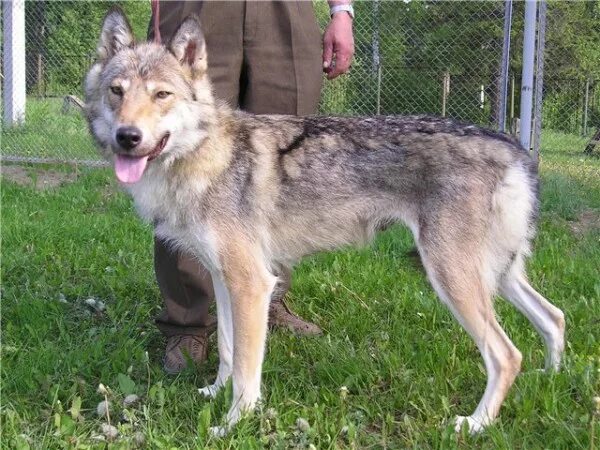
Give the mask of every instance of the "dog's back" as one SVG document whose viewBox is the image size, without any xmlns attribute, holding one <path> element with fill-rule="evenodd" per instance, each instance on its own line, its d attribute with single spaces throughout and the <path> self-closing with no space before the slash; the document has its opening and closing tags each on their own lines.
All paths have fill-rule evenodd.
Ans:
<svg viewBox="0 0 600 450">
<path fill-rule="evenodd" d="M 236 112 L 238 120 L 230 132 L 235 143 L 233 162 L 222 181 L 238 193 L 229 199 L 239 204 L 231 206 L 242 216 L 260 214 L 245 224 L 269 224 L 273 244 L 272 253 L 286 259 L 296 259 L 310 252 L 332 248 L 348 243 L 368 241 L 383 224 L 398 220 L 407 224 L 419 239 L 435 240 L 442 235 L 457 242 L 470 242 L 473 234 L 480 246 L 487 240 L 501 269 L 494 269 L 495 280 L 510 267 L 509 259 L 516 260 L 527 253 L 528 241 L 533 237 L 537 205 L 537 175 L 535 166 L 528 154 L 509 136 L 447 119 L 418 116 L 388 116 L 357 118 L 341 117 L 319 117 L 253 116 Z M 505 252 L 497 248 L 499 242 L 507 243 Z"/>
</svg>

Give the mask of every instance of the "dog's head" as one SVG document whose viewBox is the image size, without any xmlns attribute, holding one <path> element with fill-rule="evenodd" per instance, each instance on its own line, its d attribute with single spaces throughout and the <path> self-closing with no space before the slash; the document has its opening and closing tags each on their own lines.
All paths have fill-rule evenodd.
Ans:
<svg viewBox="0 0 600 450">
<path fill-rule="evenodd" d="M 97 60 L 87 75 L 85 85 L 87 118 L 94 138 L 107 157 L 114 159 L 116 173 L 119 180 L 126 183 L 135 183 L 141 178 L 148 164 L 168 163 L 197 148 L 207 135 L 207 130 L 214 115 L 214 102 L 207 74 L 206 48 L 199 21 L 196 17 L 190 17 L 184 21 L 167 46 L 149 42 L 136 44 L 127 19 L 119 8 L 112 8 L 105 17 L 97 49 Z"/>
</svg>

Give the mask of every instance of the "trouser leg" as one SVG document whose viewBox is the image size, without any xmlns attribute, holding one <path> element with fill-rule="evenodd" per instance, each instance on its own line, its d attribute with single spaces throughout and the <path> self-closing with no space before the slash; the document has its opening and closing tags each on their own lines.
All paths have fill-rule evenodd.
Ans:
<svg viewBox="0 0 600 450">
<path fill-rule="evenodd" d="M 316 113 L 320 94 L 322 76 L 320 50 L 320 36 L 311 2 L 238 2 L 162 1 L 160 7 L 160 29 L 163 42 L 167 43 L 185 18 L 192 13 L 199 14 L 207 45 L 208 71 L 216 97 L 225 100 L 233 107 L 239 107 L 250 112 L 308 115 Z M 208 272 L 198 261 L 184 254 L 169 250 L 165 244 L 156 239 L 155 246 L 155 269 L 165 308 L 157 319 L 157 325 L 165 335 L 196 334 L 212 329 L 215 321 L 208 314 L 208 308 L 213 299 L 212 286 Z M 279 275 L 280 280 L 272 298 L 271 320 L 299 332 L 314 333 L 321 331 L 316 326 L 303 321 L 292 314 L 282 301 L 290 285 L 292 272 L 283 269 Z M 152 39 L 152 23 L 148 35 Z"/>
<path fill-rule="evenodd" d="M 156 320 L 157 326 L 165 336 L 169 336 L 185 334 L 196 335 L 212 331 L 216 321 L 209 313 L 209 307 L 214 298 L 210 273 L 199 263 L 187 255 L 174 251 L 165 243 L 155 237 L 155 269 L 156 277 L 165 307 Z"/>
<path fill-rule="evenodd" d="M 308 115 L 317 113 L 323 76 L 321 57 L 321 37 L 311 1 L 270 1 L 268 2 L 247 2 L 246 9 L 244 35 L 244 47 L 243 88 L 240 93 L 240 105 L 242 109 L 258 114 L 277 114 Z"/>
<path fill-rule="evenodd" d="M 321 62 L 321 37 L 311 1 L 272 1 L 268 2 L 246 2 L 244 34 L 244 57 L 240 93 L 240 108 L 258 114 L 277 114 L 308 115 L 317 113 L 323 76 Z M 321 332 L 319 327 L 300 318 L 290 311 L 283 301 L 291 283 L 291 272 L 284 267 L 279 274 L 279 281 L 273 293 L 269 315 L 270 324 L 284 327 L 303 334 L 317 334 Z"/>
<path fill-rule="evenodd" d="M 209 66 L 208 71 L 216 97 L 228 101 L 232 107 L 238 107 L 239 83 L 242 60 L 242 33 L 244 6 L 243 2 L 160 1 L 160 31 L 163 42 L 167 44 L 183 20 L 191 14 L 199 15 L 206 40 Z M 157 326 L 165 336 L 184 335 L 200 335 L 214 330 L 215 319 L 209 315 L 209 307 L 214 299 L 212 282 L 208 270 L 194 258 L 181 252 L 171 249 L 159 239 L 155 239 L 155 272 L 164 303 L 164 308 L 156 320 Z M 153 27 L 151 22 L 149 29 L 149 39 L 153 39 Z"/>
</svg>

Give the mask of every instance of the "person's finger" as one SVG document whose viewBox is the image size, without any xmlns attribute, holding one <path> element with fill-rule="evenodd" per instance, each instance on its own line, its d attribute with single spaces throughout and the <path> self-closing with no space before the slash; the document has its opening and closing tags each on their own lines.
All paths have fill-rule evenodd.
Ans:
<svg viewBox="0 0 600 450">
<path fill-rule="evenodd" d="M 340 49 L 335 52 L 335 64 L 333 69 L 327 75 L 327 79 L 333 79 L 344 73 L 348 72 L 351 64 L 352 57 L 352 53 L 347 49 Z"/>
<path fill-rule="evenodd" d="M 341 73 L 345 73 L 349 70 L 351 63 L 351 58 L 352 60 L 350 53 L 345 51 L 336 53 L 336 67 L 340 72 Z"/>
<path fill-rule="evenodd" d="M 322 57 L 323 63 L 323 71 L 328 73 L 332 70 L 333 48 L 333 39 L 329 36 L 327 32 L 326 32 L 323 39 L 323 53 Z"/>
</svg>

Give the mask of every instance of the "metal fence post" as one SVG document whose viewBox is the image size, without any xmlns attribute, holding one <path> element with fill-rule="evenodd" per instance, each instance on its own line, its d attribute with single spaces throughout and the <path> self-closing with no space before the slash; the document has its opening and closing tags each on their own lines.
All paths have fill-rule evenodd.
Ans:
<svg viewBox="0 0 600 450">
<path fill-rule="evenodd" d="M 377 69 L 377 90 L 376 107 L 376 111 L 377 115 L 381 115 L 381 94 L 382 74 L 382 70 L 380 64 Z"/>
<path fill-rule="evenodd" d="M 2 10 L 4 31 L 3 36 L 3 51 L 5 68 L 4 73 L 4 121 L 7 126 L 15 126 L 24 123 L 25 119 L 26 94 L 25 49 L 25 0 L 4 1 Z"/>
<path fill-rule="evenodd" d="M 499 131 L 504 132 L 506 129 L 506 114 L 508 90 L 508 79 L 510 48 L 510 38 L 512 23 L 512 0 L 505 0 L 504 13 L 503 47 L 501 61 L 500 88 L 499 109 L 498 122 L 497 126 Z"/>
<path fill-rule="evenodd" d="M 380 48 L 379 44 L 380 40 L 379 33 L 380 29 L 379 12 L 379 0 L 374 0 L 373 7 L 373 22 L 372 45 L 372 56 L 373 72 L 377 77 L 376 106 L 376 113 L 378 116 L 381 112 L 381 67 Z"/>
<path fill-rule="evenodd" d="M 515 113 L 515 79 L 514 72 L 511 76 L 511 93 L 510 114 L 510 129 L 512 133 L 516 133 L 515 132 L 513 125 Z"/>
<path fill-rule="evenodd" d="M 533 83 L 535 52 L 535 41 L 536 21 L 537 5 L 535 0 L 525 0 L 524 34 L 523 45 L 523 63 L 521 87 L 520 127 L 520 142 L 524 149 L 530 152 L 531 146 L 532 97 L 533 91 Z"/>
<path fill-rule="evenodd" d="M 442 85 L 442 117 L 446 117 L 447 101 L 448 96 L 450 89 L 450 75 L 449 71 L 445 71 L 443 76 Z"/>
<path fill-rule="evenodd" d="M 544 60 L 545 50 L 546 11 L 546 0 L 541 0 L 539 3 L 538 26 L 537 59 L 536 57 L 535 91 L 534 119 L 533 154 L 535 161 L 539 161 L 539 152 L 541 140 L 542 115 L 543 97 Z"/>
<path fill-rule="evenodd" d="M 587 79 L 586 80 L 585 86 L 584 103 L 584 108 L 583 129 L 583 136 L 587 136 L 588 131 L 587 130 L 588 119 L 589 97 L 589 90 L 590 82 L 589 78 Z"/>
</svg>

